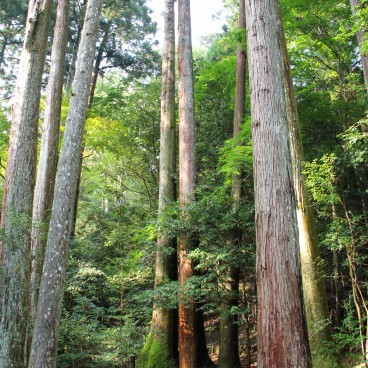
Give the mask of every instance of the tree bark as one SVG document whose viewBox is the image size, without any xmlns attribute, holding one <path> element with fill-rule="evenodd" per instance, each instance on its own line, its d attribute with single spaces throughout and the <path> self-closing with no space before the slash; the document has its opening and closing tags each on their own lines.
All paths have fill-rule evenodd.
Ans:
<svg viewBox="0 0 368 368">
<path fill-rule="evenodd" d="M 4 64 L 5 58 L 5 52 L 8 45 L 8 38 L 5 34 L 3 37 L 4 37 L 1 43 L 0 56 L 0 73 L 2 73 L 4 72 L 2 68 L 5 63 Z"/>
<path fill-rule="evenodd" d="M 88 0 L 85 20 L 79 49 L 75 75 L 64 137 L 56 179 L 56 184 L 53 205 L 41 282 L 39 299 L 33 336 L 32 341 L 29 368 L 36 368 L 40 367 L 51 368 L 56 367 L 56 355 L 58 331 L 60 320 L 67 255 L 72 219 L 74 201 L 76 192 L 77 176 L 88 99 L 88 95 L 92 74 L 93 62 L 95 54 L 99 20 L 103 0 Z"/>
<path fill-rule="evenodd" d="M 27 359 L 25 352 L 27 350 L 26 341 L 27 320 L 29 315 L 29 289 L 30 267 L 30 222 L 32 211 L 33 193 L 36 167 L 38 122 L 39 114 L 40 92 L 44 67 L 52 1 L 48 0 L 39 1 L 31 0 L 29 4 L 25 35 L 15 93 L 15 100 L 12 110 L 12 123 L 10 138 L 2 211 L 1 225 L 5 228 L 5 240 L 0 246 L 0 268 L 5 268 L 0 282 L 1 294 L 0 309 L 1 313 L 0 336 L 0 367 L 25 367 Z"/>
<path fill-rule="evenodd" d="M 365 36 L 365 30 L 361 30 L 357 32 L 358 47 L 359 46 L 362 65 L 364 79 L 365 85 L 368 91 L 368 56 L 364 54 L 362 54 L 361 49 Z M 358 8 L 361 3 L 361 0 L 350 0 L 351 7 L 353 15 L 357 15 Z"/>
<path fill-rule="evenodd" d="M 299 243 L 301 258 L 301 265 L 303 292 L 310 345 L 314 358 L 324 354 L 321 349 L 326 341 L 330 340 L 332 332 L 329 316 L 324 274 L 321 262 L 318 238 L 313 210 L 309 197 L 309 194 L 304 182 L 302 163 L 304 158 L 303 148 L 301 138 L 298 113 L 291 74 L 290 65 L 282 22 L 281 9 L 278 7 L 279 42 L 282 51 L 283 61 L 283 80 L 285 91 L 287 117 L 290 137 L 290 150 L 292 162 L 294 190 L 295 194 L 299 236 Z"/>
<path fill-rule="evenodd" d="M 165 27 L 162 60 L 162 83 L 161 106 L 160 147 L 159 190 L 159 200 L 158 217 L 164 215 L 167 206 L 176 200 L 176 186 L 174 177 L 176 172 L 175 115 L 175 25 L 174 0 L 165 0 L 165 6 L 164 19 Z M 152 322 L 150 336 L 142 353 L 147 356 L 142 358 L 147 360 L 150 367 L 160 368 L 163 361 L 170 359 L 174 365 L 178 367 L 178 344 L 177 309 L 169 309 L 155 304 L 153 309 Z M 157 244 L 155 278 L 155 288 L 168 281 L 177 280 L 176 240 L 163 231 L 158 235 Z"/>
<path fill-rule="evenodd" d="M 228 280 L 226 284 L 230 297 L 221 303 L 220 326 L 219 368 L 233 368 L 240 367 L 240 362 L 238 348 L 238 325 L 236 316 L 231 314 L 231 308 L 238 306 L 239 268 L 233 268 L 229 270 Z M 233 135 L 236 140 L 241 130 L 241 126 L 245 118 L 245 96 L 246 74 L 246 54 L 243 45 L 239 44 L 237 51 L 236 85 L 235 98 L 234 118 L 233 123 Z M 235 203 L 241 199 L 242 195 L 241 185 L 243 177 L 239 174 L 234 174 L 232 178 L 232 189 L 233 199 Z M 246 22 L 245 15 L 245 0 L 239 0 L 239 30 L 243 30 L 245 35 Z M 239 229 L 234 229 L 232 239 L 229 246 L 237 247 L 241 236 Z"/>
<path fill-rule="evenodd" d="M 258 317 L 258 368 L 307 368 L 311 367 L 311 361 L 303 305 L 297 223 L 293 185 L 293 171 L 290 151 L 287 112 L 287 104 L 284 85 L 283 54 L 282 46 L 279 42 L 280 32 L 278 12 L 279 5 L 277 0 L 246 0 L 246 6 L 249 68 L 250 74 L 251 104 L 254 157 L 254 164 L 256 211 Z"/>
<path fill-rule="evenodd" d="M 78 166 L 77 175 L 77 182 L 76 191 L 73 208 L 73 212 L 71 230 L 71 238 L 73 239 L 75 236 L 77 218 L 78 210 L 78 205 L 80 196 L 81 188 L 82 174 L 83 164 L 85 145 L 85 143 L 82 137 L 82 144 Z"/>
<path fill-rule="evenodd" d="M 195 159 L 195 133 L 194 110 L 193 67 L 191 36 L 191 27 L 190 0 L 178 0 L 178 53 L 179 85 L 178 89 L 179 95 L 179 197 L 180 205 L 183 221 L 187 218 L 188 214 L 186 209 L 195 199 L 195 182 L 196 178 Z M 179 302 L 179 368 L 197 368 L 202 366 L 202 354 L 200 340 L 201 327 L 200 314 L 197 310 L 195 301 L 191 300 L 184 303 L 183 301 Z M 179 285 L 185 289 L 185 284 L 194 274 L 194 262 L 188 258 L 188 253 L 195 248 L 197 241 L 185 233 L 181 233 L 179 237 Z"/>
<path fill-rule="evenodd" d="M 78 33 L 77 40 L 77 41 L 73 48 L 73 52 L 70 63 L 66 81 L 65 84 L 64 90 L 66 95 L 70 97 L 71 91 L 71 89 L 74 78 L 75 72 L 75 67 L 77 59 L 78 48 L 79 44 L 79 39 L 80 37 Z"/>
<path fill-rule="evenodd" d="M 85 15 L 86 7 L 86 0 L 83 0 L 83 7 L 80 16 L 81 21 L 78 25 L 77 35 L 76 36 L 74 40 L 75 40 L 73 47 L 73 52 L 70 63 L 66 80 L 64 90 L 66 95 L 70 96 L 71 92 L 72 84 L 74 79 L 77 59 L 78 52 L 81 35 L 84 24 Z M 76 13 L 75 4 L 74 2 L 73 13 L 76 17 Z"/>
<path fill-rule="evenodd" d="M 54 38 L 51 57 L 51 66 L 48 85 L 42 138 L 36 183 L 34 195 L 31 244 L 33 258 L 32 261 L 31 284 L 31 319 L 33 320 L 35 316 L 40 279 L 42 271 L 46 241 L 44 236 L 43 225 L 48 227 L 52 205 L 58 157 L 58 149 L 62 94 L 64 75 L 68 30 L 69 8 L 69 0 L 59 0 L 58 2 L 56 22 L 54 30 Z"/>
<path fill-rule="evenodd" d="M 97 84 L 98 76 L 100 70 L 100 66 L 103 59 L 103 55 L 105 51 L 109 38 L 110 34 L 111 22 L 107 22 L 103 27 L 104 33 L 101 43 L 98 48 L 97 54 L 95 62 L 90 90 L 89 102 L 88 105 L 90 109 L 92 107 L 95 90 Z"/>
<path fill-rule="evenodd" d="M 231 268 L 228 273 L 226 282 L 226 286 L 229 295 L 225 300 L 221 302 L 220 311 L 220 330 L 219 353 L 219 359 L 218 364 L 219 368 L 232 368 L 241 367 L 240 363 L 238 341 L 238 319 L 236 315 L 232 315 L 231 308 L 238 306 L 239 269 Z"/>
</svg>

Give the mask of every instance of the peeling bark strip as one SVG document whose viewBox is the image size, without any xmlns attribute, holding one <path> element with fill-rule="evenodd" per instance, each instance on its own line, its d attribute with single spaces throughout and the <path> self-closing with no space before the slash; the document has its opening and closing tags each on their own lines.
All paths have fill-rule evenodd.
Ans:
<svg viewBox="0 0 368 368">
<path fill-rule="evenodd" d="M 60 320 L 68 245 L 70 237 L 70 232 L 77 181 L 77 174 L 80 157 L 80 152 L 84 127 L 89 88 L 91 82 L 93 62 L 95 54 L 99 20 L 103 0 L 88 0 L 86 13 L 76 68 L 76 73 L 72 88 L 72 94 L 64 138 L 56 180 L 55 193 L 47 243 L 34 331 L 32 341 L 29 368 L 54 368 L 56 364 L 57 339 Z"/>
<path fill-rule="evenodd" d="M 0 334 L 0 367 L 25 367 L 27 359 L 24 353 L 27 349 L 26 340 L 27 321 L 29 313 L 30 241 L 29 236 L 36 162 L 37 133 L 38 127 L 40 91 L 45 60 L 46 48 L 52 1 L 48 0 L 39 1 L 31 0 L 29 4 L 24 44 L 22 50 L 12 112 L 12 123 L 8 153 L 8 159 L 4 189 L 1 224 L 5 229 L 6 239 L 0 246 L 0 265 L 4 270 L 0 284 L 1 294 L 0 309 L 1 313 Z"/>
<path fill-rule="evenodd" d="M 43 130 L 34 199 L 32 219 L 32 253 L 33 257 L 32 262 L 31 285 L 31 315 L 33 320 L 35 316 L 39 285 L 41 276 L 46 242 L 43 238 L 42 224 L 47 224 L 50 217 L 54 188 L 58 156 L 58 146 L 63 84 L 68 30 L 69 10 L 70 0 L 58 0 L 57 13 L 51 57 L 51 66 L 48 85 Z"/>
<path fill-rule="evenodd" d="M 311 363 L 303 306 L 297 224 L 293 186 L 293 174 L 291 161 L 287 115 L 287 106 L 283 80 L 283 57 L 281 47 L 279 43 L 278 0 L 246 0 L 247 30 L 251 96 L 251 108 L 253 127 L 254 165 L 256 209 L 257 251 L 257 283 L 259 312 L 258 317 L 258 368 L 311 368 Z"/>
</svg>

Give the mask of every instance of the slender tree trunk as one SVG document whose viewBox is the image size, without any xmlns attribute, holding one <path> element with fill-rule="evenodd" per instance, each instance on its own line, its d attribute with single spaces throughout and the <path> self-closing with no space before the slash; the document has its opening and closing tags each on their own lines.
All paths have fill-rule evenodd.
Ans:
<svg viewBox="0 0 368 368">
<path fill-rule="evenodd" d="M 1 225 L 5 228 L 6 239 L 0 246 L 0 268 L 5 267 L 0 284 L 1 294 L 0 309 L 1 313 L 0 334 L 0 367 L 26 367 L 26 333 L 29 308 L 30 250 L 30 238 L 29 233 L 32 208 L 36 163 L 37 134 L 39 113 L 40 91 L 45 60 L 48 30 L 52 1 L 48 0 L 39 1 L 31 0 L 29 4 L 25 35 L 18 76 L 15 92 L 15 100 L 12 110 L 12 121 L 3 201 Z"/>
<path fill-rule="evenodd" d="M 238 307 L 239 269 L 233 268 L 228 271 L 226 286 L 228 294 L 226 300 L 222 301 L 220 308 L 220 330 L 219 353 L 219 359 L 218 364 L 219 368 L 233 368 L 240 367 L 240 361 L 238 349 L 238 320 L 237 316 L 232 314 L 231 307 Z"/>
<path fill-rule="evenodd" d="M 77 217 L 78 210 L 78 206 L 80 195 L 82 176 L 83 163 L 85 146 L 85 142 L 83 142 L 83 137 L 82 140 L 82 148 L 81 148 L 79 161 L 77 173 L 77 182 L 76 191 L 73 208 L 73 212 L 71 230 L 71 238 L 73 239 L 75 236 Z"/>
<path fill-rule="evenodd" d="M 58 169 L 51 217 L 38 303 L 34 331 L 32 341 L 29 368 L 36 368 L 40 367 L 51 368 L 56 367 L 56 355 L 58 331 L 60 320 L 64 281 L 74 202 L 76 191 L 78 168 L 88 100 L 88 95 L 92 74 L 93 62 L 95 54 L 99 20 L 103 0 L 89 0 L 88 2 L 76 67 L 76 73 L 72 88 L 72 93 Z"/>
<path fill-rule="evenodd" d="M 246 344 L 246 349 L 245 347 L 246 355 L 246 361 L 245 368 L 251 368 L 252 361 L 251 346 L 251 334 L 250 319 L 249 317 L 251 313 L 247 310 L 244 315 L 244 319 L 246 324 L 245 326 Z M 245 287 L 246 277 L 244 277 L 243 282 L 242 294 L 242 298 L 243 308 L 248 308 L 250 305 L 247 294 L 248 292 Z"/>
<path fill-rule="evenodd" d="M 356 268 L 357 266 L 356 257 L 358 253 L 356 247 L 356 241 L 354 231 L 354 226 L 349 211 L 347 210 L 345 198 L 340 198 L 340 202 L 342 206 L 346 220 L 349 227 L 350 239 L 346 241 L 346 250 L 349 267 L 349 274 L 351 283 L 353 299 L 356 310 L 359 323 L 359 332 L 361 343 L 361 348 L 365 366 L 365 368 L 368 368 L 368 352 L 367 348 L 368 340 L 368 304 L 364 294 L 365 288 L 362 290 L 361 286 L 363 283 L 359 281 Z"/>
<path fill-rule="evenodd" d="M 161 105 L 160 148 L 159 191 L 159 203 L 158 216 L 163 216 L 168 205 L 176 200 L 176 188 L 174 176 L 176 171 L 175 118 L 175 25 L 174 0 L 166 0 L 164 17 L 165 27 L 162 60 L 162 84 Z M 163 306 L 154 305 L 152 319 L 151 331 L 150 336 L 142 353 L 142 358 L 148 367 L 161 368 L 163 362 L 172 361 L 173 366 L 178 366 L 177 309 L 167 309 Z M 155 278 L 155 289 L 163 283 L 177 279 L 176 240 L 163 231 L 158 237 L 157 244 Z"/>
<path fill-rule="evenodd" d="M 100 70 L 100 66 L 103 59 L 103 55 L 104 53 L 109 39 L 110 33 L 111 22 L 108 22 L 104 27 L 104 34 L 100 45 L 99 45 L 96 58 L 93 72 L 91 85 L 90 89 L 90 93 L 88 106 L 91 108 L 92 107 L 95 90 L 97 84 L 98 76 Z"/>
<path fill-rule="evenodd" d="M 338 250 L 333 250 L 333 284 L 334 288 L 335 310 L 335 327 L 339 327 L 341 324 L 340 300 L 340 285 L 339 276 L 340 274 L 339 267 Z"/>
<path fill-rule="evenodd" d="M 74 46 L 73 51 L 73 53 L 71 59 L 70 64 L 64 89 L 65 93 L 65 94 L 69 96 L 71 93 L 71 89 L 74 78 L 75 72 L 75 68 L 77 57 L 79 42 L 79 35 L 78 33 L 77 42 Z"/>
<path fill-rule="evenodd" d="M 360 51 L 360 53 L 362 64 L 364 80 L 367 90 L 368 88 L 368 56 L 364 54 Z M 351 7 L 353 15 L 357 15 L 358 8 L 361 3 L 361 0 L 350 0 Z M 365 34 L 365 30 L 361 30 L 357 32 L 357 35 L 358 45 L 361 51 L 363 40 L 364 42 Z"/>
<path fill-rule="evenodd" d="M 300 132 L 299 121 L 296 102 L 290 68 L 290 64 L 287 49 L 282 22 L 281 10 L 278 8 L 279 41 L 283 55 L 283 80 L 285 91 L 286 105 L 290 139 L 290 150 L 292 162 L 294 190 L 295 194 L 299 236 L 299 242 L 301 258 L 301 264 L 303 291 L 310 346 L 313 354 L 316 358 L 323 354 L 321 350 L 325 341 L 330 340 L 332 332 L 329 317 L 325 282 L 325 278 L 320 257 L 318 238 L 313 210 L 309 198 L 309 194 L 304 182 L 302 163 L 304 156 Z"/>
<path fill-rule="evenodd" d="M 279 5 L 277 0 L 247 0 L 246 5 L 249 67 L 250 75 L 252 123 L 253 133 L 257 246 L 258 336 L 258 368 L 311 368 L 311 361 L 303 305 L 297 223 L 293 185 L 293 171 L 290 150 L 287 113 L 287 98 L 283 84 L 284 74 L 282 45 L 278 42 L 280 38 L 280 32 L 278 12 Z"/>
<path fill-rule="evenodd" d="M 81 17 L 81 22 L 79 25 L 77 33 L 73 47 L 73 51 L 67 76 L 64 89 L 65 90 L 65 94 L 69 96 L 71 93 L 72 84 L 74 79 L 75 73 L 75 69 L 76 65 L 79 46 L 82 31 L 84 24 L 83 24 L 85 12 L 86 6 L 85 8 L 86 2 L 85 0 L 83 3 L 83 8 L 81 12 L 80 19 Z M 73 10 L 74 16 L 76 16 L 75 3 L 74 4 Z"/>
<path fill-rule="evenodd" d="M 0 73 L 2 73 L 4 72 L 2 68 L 5 60 L 5 52 L 8 45 L 8 37 L 6 36 L 4 36 L 4 38 L 1 43 L 0 56 Z"/>
<path fill-rule="evenodd" d="M 231 315 L 231 309 L 238 306 L 239 268 L 231 268 L 229 272 L 226 288 L 231 296 L 221 303 L 220 326 L 219 368 L 233 368 L 240 367 L 240 362 L 238 348 L 238 323 L 236 315 Z M 237 52 L 236 87 L 235 95 L 234 124 L 233 133 L 235 140 L 241 131 L 241 126 L 245 118 L 245 94 L 246 72 L 246 53 L 243 45 L 239 44 Z M 242 178 L 240 174 L 234 174 L 232 178 L 232 188 L 234 203 L 239 202 L 242 196 L 241 184 Z M 246 22 L 245 15 L 245 0 L 239 0 L 239 30 L 243 30 L 245 35 Z M 241 235 L 239 229 L 234 229 L 232 242 L 229 242 L 232 247 L 238 246 L 239 240 Z"/>
<path fill-rule="evenodd" d="M 368 194 L 367 190 L 368 186 L 368 169 L 363 163 L 363 165 L 356 168 L 355 170 L 355 174 L 357 179 L 359 191 L 360 201 L 361 199 L 362 212 L 366 227 L 368 227 Z"/>
<path fill-rule="evenodd" d="M 64 78 L 65 61 L 68 30 L 69 8 L 69 0 L 59 0 L 58 2 L 56 22 L 54 32 L 54 38 L 51 57 L 51 66 L 48 85 L 44 120 L 40 154 L 34 197 L 33 211 L 32 246 L 32 253 L 33 257 L 32 261 L 31 284 L 31 319 L 33 320 L 35 316 L 39 286 L 43 263 L 46 240 L 44 234 L 44 226 L 48 226 L 52 204 L 58 156 L 58 146 L 63 84 Z"/>
<path fill-rule="evenodd" d="M 195 200 L 195 134 L 194 111 L 193 70 L 191 31 L 190 0 L 178 0 L 178 36 L 179 40 L 178 55 L 179 79 L 179 190 L 180 205 L 183 221 L 189 216 L 185 209 Z M 203 321 L 202 313 L 197 311 L 197 307 L 194 301 L 190 299 L 187 303 L 179 302 L 179 368 L 201 368 L 209 356 L 203 343 Z M 179 237 L 179 285 L 185 288 L 185 284 L 194 274 L 194 262 L 188 258 L 188 253 L 196 247 L 198 241 L 182 232 Z"/>
</svg>

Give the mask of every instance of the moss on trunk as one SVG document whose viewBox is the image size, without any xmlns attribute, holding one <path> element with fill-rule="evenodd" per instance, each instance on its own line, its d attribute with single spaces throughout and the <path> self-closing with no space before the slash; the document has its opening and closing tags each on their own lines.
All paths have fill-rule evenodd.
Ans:
<svg viewBox="0 0 368 368">
<path fill-rule="evenodd" d="M 136 368 L 178 368 L 178 364 L 172 358 L 168 347 L 162 340 L 159 336 L 154 336 L 151 334 L 149 334 L 145 345 L 141 353 L 137 358 L 136 363 Z"/>
</svg>

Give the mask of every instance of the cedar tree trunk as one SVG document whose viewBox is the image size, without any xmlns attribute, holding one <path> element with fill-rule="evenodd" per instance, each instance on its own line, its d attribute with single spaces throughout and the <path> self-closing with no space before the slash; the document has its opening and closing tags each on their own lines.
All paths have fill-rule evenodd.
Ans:
<svg viewBox="0 0 368 368">
<path fill-rule="evenodd" d="M 0 266 L 3 270 L 0 282 L 1 295 L 0 304 L 1 317 L 0 330 L 0 367 L 25 367 L 27 359 L 25 352 L 27 348 L 27 322 L 29 314 L 29 289 L 31 256 L 30 247 L 30 222 L 32 214 L 33 195 L 36 165 L 40 91 L 44 67 L 49 23 L 52 4 L 52 0 L 31 0 L 29 4 L 25 35 L 15 92 L 14 103 L 12 110 L 12 125 L 11 129 L 3 200 L 1 224 L 5 229 L 5 237 L 4 242 L 0 244 Z"/>
<path fill-rule="evenodd" d="M 297 222 L 293 184 L 293 172 L 290 149 L 287 113 L 287 104 L 283 80 L 283 50 L 279 42 L 278 0 L 246 0 L 248 52 L 250 79 L 252 126 L 253 135 L 257 246 L 258 336 L 258 368 L 311 368 L 311 361 L 303 305 Z"/>
<path fill-rule="evenodd" d="M 174 176 L 176 171 L 175 116 L 175 25 L 174 0 L 165 0 L 165 6 L 164 19 L 165 27 L 162 60 L 162 83 L 161 106 L 160 145 L 159 197 L 159 204 L 158 213 L 159 217 L 164 215 L 166 207 L 176 200 L 176 188 Z M 178 350 L 177 309 L 168 309 L 163 306 L 154 305 L 153 310 L 151 330 L 150 335 L 142 352 L 142 368 L 145 362 L 148 367 L 161 368 L 164 362 L 173 366 L 178 366 Z M 155 278 L 155 289 L 163 283 L 177 279 L 177 268 L 176 241 L 163 231 L 158 235 L 157 244 Z"/>
<path fill-rule="evenodd" d="M 193 69 L 191 34 L 190 0 L 178 0 L 178 44 L 179 94 L 179 198 L 183 221 L 188 215 L 186 209 L 195 199 L 195 133 L 194 110 Z M 199 368 L 208 363 L 208 353 L 206 349 L 203 325 L 203 315 L 192 299 L 186 302 L 182 301 L 179 304 L 179 368 Z M 182 232 L 179 237 L 179 285 L 185 289 L 185 284 L 194 274 L 194 262 L 188 258 L 188 253 L 196 247 L 198 240 Z"/>
<path fill-rule="evenodd" d="M 57 339 L 60 320 L 68 247 L 72 220 L 73 208 L 76 191 L 78 168 L 88 100 L 88 95 L 92 74 L 93 62 L 95 54 L 99 20 L 103 0 L 89 0 L 88 2 L 76 67 L 76 72 L 72 88 L 72 92 L 64 137 L 56 179 L 56 184 L 42 276 L 35 324 L 31 348 L 29 368 L 55 368 L 56 364 Z"/>
<path fill-rule="evenodd" d="M 103 30 L 104 32 L 102 40 L 98 48 L 97 49 L 97 54 L 94 67 L 92 76 L 92 80 L 90 90 L 89 101 L 88 105 L 90 109 L 92 107 L 95 90 L 97 84 L 98 76 L 100 69 L 101 63 L 103 59 L 103 57 L 109 38 L 110 34 L 111 22 L 108 22 L 104 25 Z"/>
<path fill-rule="evenodd" d="M 330 339 L 332 334 L 329 318 L 327 299 L 325 284 L 325 279 L 320 258 L 319 246 L 313 209 L 310 202 L 308 191 L 304 183 L 304 179 L 302 171 L 302 164 L 304 156 L 300 132 L 299 120 L 291 75 L 289 60 L 282 22 L 281 10 L 278 7 L 279 42 L 283 55 L 284 81 L 285 95 L 290 138 L 290 147 L 293 170 L 293 177 L 299 235 L 299 242 L 301 258 L 301 264 L 303 291 L 307 323 L 309 334 L 309 342 L 313 353 L 317 356 L 321 354 L 323 360 L 323 354 L 321 350 L 323 343 Z"/>
<path fill-rule="evenodd" d="M 32 248 L 33 257 L 32 261 L 31 284 L 31 310 L 32 320 L 35 316 L 39 286 L 43 263 L 46 240 L 44 235 L 43 226 L 48 226 L 52 205 L 58 156 L 59 133 L 63 85 L 68 31 L 69 9 L 69 0 L 59 0 L 58 3 L 51 58 L 51 66 L 48 85 L 44 120 L 39 162 L 34 197 L 33 209 Z"/>
</svg>

